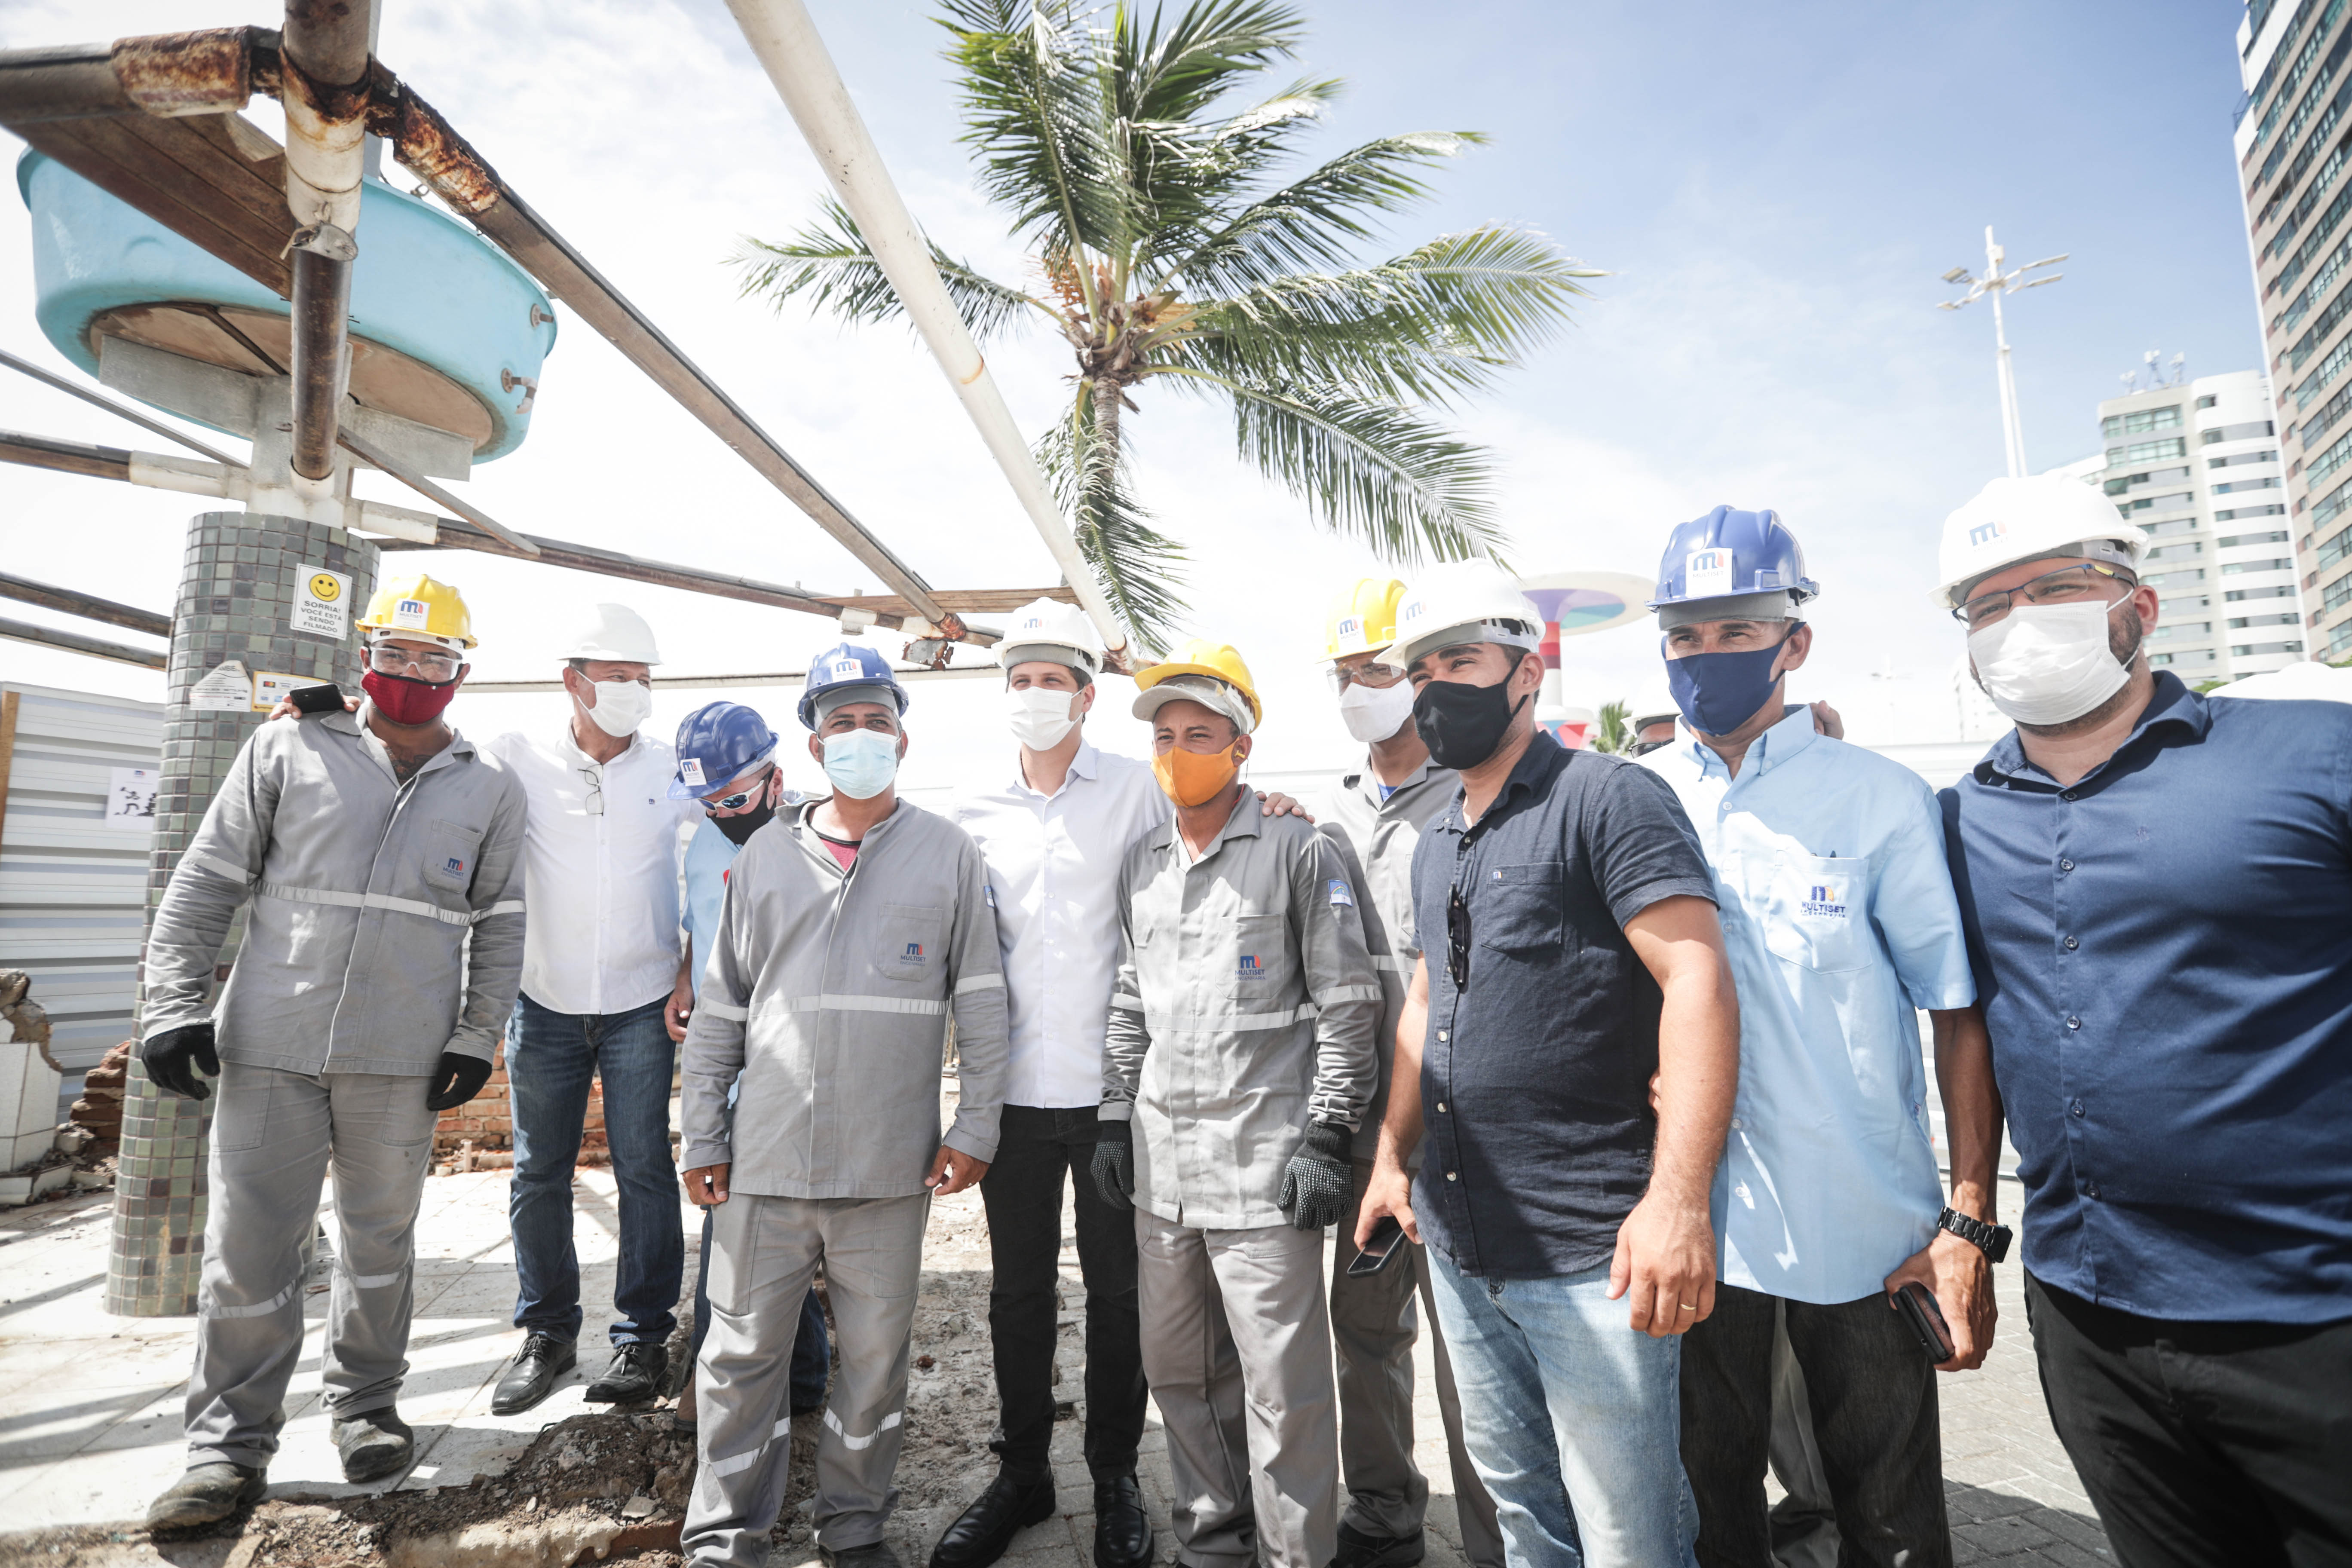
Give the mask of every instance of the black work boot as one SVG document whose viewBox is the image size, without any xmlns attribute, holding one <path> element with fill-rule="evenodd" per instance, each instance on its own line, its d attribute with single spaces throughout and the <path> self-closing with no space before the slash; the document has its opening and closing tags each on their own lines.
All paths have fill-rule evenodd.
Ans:
<svg viewBox="0 0 2352 1568">
<path fill-rule="evenodd" d="M 1343 1521 L 1338 1527 L 1338 1550 L 1330 1568 L 1408 1568 L 1422 1562 L 1425 1555 L 1425 1532 L 1419 1530 L 1402 1537 L 1376 1537 L 1357 1531 Z"/>
<path fill-rule="evenodd" d="M 929 1568 L 984 1568 L 1000 1560 L 1019 1531 L 1045 1520 L 1055 1511 L 1055 1487 L 1050 1470 L 1034 1479 L 1023 1479 L 1002 1468 L 993 1481 L 944 1531 L 929 1558 Z"/>
<path fill-rule="evenodd" d="M 587 1401 L 625 1405 L 649 1402 L 659 1396 L 667 1367 L 667 1351 L 665 1345 L 643 1342 L 634 1342 L 619 1345 L 604 1374 L 583 1391 Z"/>
<path fill-rule="evenodd" d="M 1132 1473 L 1109 1479 L 1097 1479 L 1095 1490 L 1096 1524 L 1093 1568 L 1140 1568 L 1153 1561 L 1156 1540 L 1136 1477 Z"/>
<path fill-rule="evenodd" d="M 346 1481 L 356 1484 L 376 1480 L 403 1471 L 410 1463 L 415 1451 L 414 1431 L 393 1408 L 387 1407 L 342 1418 L 331 1418 L 331 1438 L 337 1449 Z"/>
<path fill-rule="evenodd" d="M 493 1415 L 507 1415 L 528 1410 L 544 1399 L 552 1390 L 562 1374 L 575 1368 L 578 1355 L 573 1342 L 547 1333 L 534 1331 L 529 1335 L 495 1389 L 491 1407 Z"/>
<path fill-rule="evenodd" d="M 267 1485 L 265 1468 L 219 1461 L 191 1467 L 173 1485 L 155 1499 L 145 1516 L 149 1530 L 179 1530 L 214 1523 L 260 1500 Z"/>
</svg>

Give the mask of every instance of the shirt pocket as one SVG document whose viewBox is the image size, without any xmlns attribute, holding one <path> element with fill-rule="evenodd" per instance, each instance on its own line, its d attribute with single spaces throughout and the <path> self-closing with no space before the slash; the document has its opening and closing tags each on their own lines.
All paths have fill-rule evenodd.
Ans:
<svg viewBox="0 0 2352 1568">
<path fill-rule="evenodd" d="M 945 911 L 938 907 L 885 905 L 876 969 L 882 979 L 908 984 L 929 983 L 943 973 L 943 939 L 946 923 Z"/>
<path fill-rule="evenodd" d="M 1471 938 L 1476 944 L 1502 953 L 1531 957 L 1559 948 L 1563 942 L 1565 868 L 1561 862 L 1537 862 L 1487 868 L 1477 873 L 1479 883 L 1462 889 L 1470 911 Z"/>
<path fill-rule="evenodd" d="M 1285 914 L 1244 914 L 1234 918 L 1234 994 L 1241 1000 L 1273 999 L 1286 994 L 1294 968 Z"/>
<path fill-rule="evenodd" d="M 422 873 L 427 888 L 461 893 L 469 889 L 476 868 L 476 854 L 484 828 L 445 819 L 434 819 L 423 836 Z"/>
<path fill-rule="evenodd" d="M 1864 938 L 1868 860 L 1864 858 L 1824 857 L 1784 851 L 1773 870 L 1769 918 L 1764 921 L 1766 944 L 1776 956 L 1801 968 L 1827 973 L 1860 968 L 1867 963 L 1870 948 Z"/>
</svg>

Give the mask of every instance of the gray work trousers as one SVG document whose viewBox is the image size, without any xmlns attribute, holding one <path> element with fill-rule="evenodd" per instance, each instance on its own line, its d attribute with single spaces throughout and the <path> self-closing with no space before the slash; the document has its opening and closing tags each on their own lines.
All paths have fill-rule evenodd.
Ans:
<svg viewBox="0 0 2352 1568">
<path fill-rule="evenodd" d="M 838 1552 L 879 1542 L 898 1496 L 893 1479 L 902 1445 L 909 1352 L 929 1194 L 877 1199 L 800 1199 L 736 1193 L 713 1211 L 708 1291 L 712 1316 L 695 1372 L 698 1415 L 698 1472 L 684 1519 L 682 1548 L 693 1568 L 761 1568 L 785 1493 L 790 1447 L 790 1373 L 803 1303 L 822 1262 L 833 1316 L 833 1345 L 839 1360 L 817 1445 L 813 1522 L 818 1545 Z"/>
<path fill-rule="evenodd" d="M 1404 1253 L 1376 1273 L 1350 1278 L 1346 1269 L 1359 1254 L 1353 1237 L 1373 1163 L 1353 1161 L 1353 1198 L 1339 1226 L 1330 1284 L 1330 1315 L 1336 1349 L 1340 1460 L 1349 1500 L 1341 1520 L 1350 1530 L 1379 1539 L 1408 1537 L 1423 1528 L 1429 1484 L 1413 1461 L 1413 1347 L 1418 1334 L 1415 1291 L 1423 1298 L 1465 1556 L 1473 1568 L 1503 1568 L 1506 1554 L 1494 1505 L 1467 1455 L 1451 1363 L 1437 1321 L 1423 1248 L 1404 1241 Z"/>
<path fill-rule="evenodd" d="M 1808 1391 L 1787 1331 L 1787 1302 L 1778 1302 L 1771 1358 L 1772 1374 L 1769 1459 L 1771 1470 L 1787 1493 L 1769 1511 L 1771 1551 L 1778 1568 L 1836 1568 L 1840 1555 L 1834 1501 L 1814 1432 Z"/>
<path fill-rule="evenodd" d="M 338 1237 L 321 1368 L 330 1413 L 340 1418 L 394 1406 L 404 1375 L 412 1314 L 415 1227 L 437 1114 L 425 1108 L 430 1080 L 424 1077 L 331 1073 L 316 1076 L 228 1062 L 215 1084 L 205 1253 L 199 1290 L 197 1352 L 184 1415 L 191 1466 L 219 1461 L 266 1468 L 278 1449 L 285 1392 L 299 1360 L 304 1338 L 304 1250 L 313 1235 L 324 1176 L 331 1166 Z"/>
<path fill-rule="evenodd" d="M 1147 1381 L 1161 1412 L 1172 1476 L 1171 1517 L 1180 1563 L 1190 1568 L 1234 1568 L 1261 1554 L 1268 1568 L 1327 1568 L 1337 1551 L 1338 1449 L 1331 1341 L 1321 1274 L 1322 1233 L 1283 1226 L 1200 1230 L 1137 1210 L 1141 1352 Z"/>
</svg>

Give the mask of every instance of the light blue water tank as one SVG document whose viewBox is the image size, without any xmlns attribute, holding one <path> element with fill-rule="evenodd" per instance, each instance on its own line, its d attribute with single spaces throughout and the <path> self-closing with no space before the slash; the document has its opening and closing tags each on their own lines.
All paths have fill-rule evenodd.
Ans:
<svg viewBox="0 0 2352 1568">
<path fill-rule="evenodd" d="M 557 331 L 548 296 L 513 261 L 446 213 L 373 179 L 364 184 L 352 294 L 352 393 L 362 404 L 471 437 L 477 462 L 501 457 L 519 447 L 528 431 L 535 389 Z M 268 373 L 235 338 L 239 331 L 281 367 L 290 361 L 289 304 L 259 283 L 42 153 L 27 149 L 17 163 L 17 184 L 32 216 L 37 321 L 58 351 L 95 376 L 98 337 L 110 333 L 248 373 Z"/>
</svg>

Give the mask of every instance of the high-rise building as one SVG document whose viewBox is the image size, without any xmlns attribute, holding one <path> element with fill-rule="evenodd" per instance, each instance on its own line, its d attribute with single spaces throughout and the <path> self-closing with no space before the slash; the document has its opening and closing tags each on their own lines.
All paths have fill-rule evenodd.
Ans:
<svg viewBox="0 0 2352 1568">
<path fill-rule="evenodd" d="M 2279 493 L 2292 549 L 2285 550 L 2308 635 L 2299 638 L 2248 611 L 2241 642 L 2252 646 L 2302 640 L 2310 658 L 2336 660 L 2352 657 L 2352 4 L 2345 0 L 2251 0 L 2237 37 L 2244 88 L 2235 134 L 2266 359 L 2275 395 L 2276 443 L 2285 463 Z"/>
<path fill-rule="evenodd" d="M 2305 657 L 2306 639 L 2269 385 L 2262 374 L 2249 370 L 2130 392 L 2098 405 L 2102 450 L 2097 463 L 2071 464 L 2066 470 L 2100 486 L 2122 515 L 2150 536 L 2140 575 L 2159 594 L 2160 620 L 2147 645 L 2151 666 L 2171 668 L 2192 685 L 2275 669 Z"/>
</svg>

